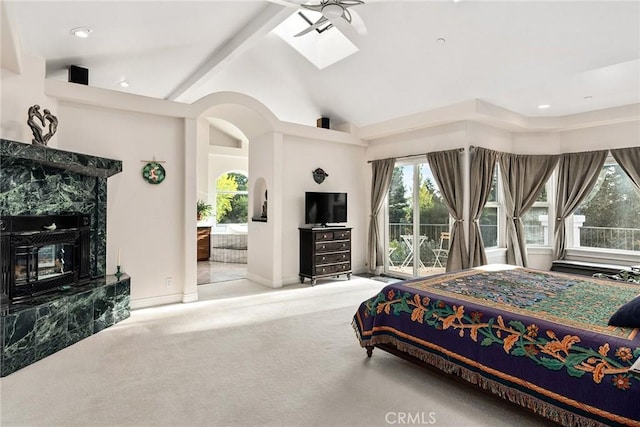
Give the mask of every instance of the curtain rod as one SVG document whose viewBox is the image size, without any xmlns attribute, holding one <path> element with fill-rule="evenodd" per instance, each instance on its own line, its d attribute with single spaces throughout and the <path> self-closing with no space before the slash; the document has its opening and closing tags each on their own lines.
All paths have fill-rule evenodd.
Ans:
<svg viewBox="0 0 640 427">
<path fill-rule="evenodd" d="M 396 160 L 405 159 L 416 158 L 424 156 L 425 156 L 429 153 L 424 153 L 422 154 L 418 154 L 403 156 L 392 158 L 381 159 L 371 160 L 367 161 L 367 163 L 372 163 L 373 161 L 380 160 L 385 160 L 392 159 Z M 460 151 L 458 152 L 464 152 L 465 148 L 460 148 L 456 150 Z M 448 150 L 443 150 L 446 151 L 450 151 Z"/>
</svg>

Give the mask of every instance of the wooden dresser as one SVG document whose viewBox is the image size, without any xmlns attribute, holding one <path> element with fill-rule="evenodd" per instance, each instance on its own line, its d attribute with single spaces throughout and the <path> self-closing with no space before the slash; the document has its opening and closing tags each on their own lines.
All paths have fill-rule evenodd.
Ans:
<svg viewBox="0 0 640 427">
<path fill-rule="evenodd" d="M 197 227 L 197 261 L 204 261 L 209 260 L 210 256 L 210 250 L 211 246 L 210 239 L 210 235 L 211 227 Z"/>
<path fill-rule="evenodd" d="M 320 227 L 316 228 L 300 227 L 300 252 L 299 256 L 300 264 L 300 271 L 299 276 L 302 284 L 307 277 L 311 280 L 311 285 L 315 285 L 317 278 L 335 276 L 346 274 L 349 280 L 351 276 L 351 228 L 339 227 Z"/>
</svg>

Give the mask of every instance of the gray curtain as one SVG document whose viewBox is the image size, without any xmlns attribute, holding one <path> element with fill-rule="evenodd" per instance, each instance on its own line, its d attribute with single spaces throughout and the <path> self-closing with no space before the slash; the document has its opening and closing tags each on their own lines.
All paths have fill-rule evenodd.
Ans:
<svg viewBox="0 0 640 427">
<path fill-rule="evenodd" d="M 373 271 L 379 266 L 383 266 L 383 255 L 384 251 L 378 223 L 379 214 L 390 186 L 395 163 L 395 159 L 389 159 L 377 160 L 372 162 L 371 210 L 368 238 L 367 246 L 369 270 Z"/>
<path fill-rule="evenodd" d="M 566 236 L 565 219 L 572 214 L 580 203 L 591 191 L 596 183 L 607 156 L 608 152 L 604 150 L 600 151 L 564 154 L 560 156 L 557 184 L 555 228 L 554 233 L 554 259 L 564 259 L 566 252 Z"/>
<path fill-rule="evenodd" d="M 612 155 L 634 184 L 639 191 L 640 189 L 640 147 L 628 147 L 630 148 L 625 148 L 610 150 Z"/>
<path fill-rule="evenodd" d="M 507 219 L 506 224 L 507 263 L 520 266 L 527 267 L 527 261 L 526 238 L 522 218 L 535 202 L 540 192 L 553 172 L 559 160 L 559 156 L 547 155 L 522 155 L 502 153 L 499 158 L 503 189 L 504 206 Z"/>
<path fill-rule="evenodd" d="M 496 162 L 498 157 L 498 152 L 480 147 L 472 147 L 470 153 L 470 212 L 469 214 L 471 222 L 469 225 L 469 266 L 474 267 L 487 264 L 487 260 L 479 225 L 479 218 L 486 203 L 490 192 Z"/>
<path fill-rule="evenodd" d="M 468 254 L 464 238 L 463 215 L 463 202 L 464 204 L 462 172 L 460 160 L 460 149 L 451 150 L 427 154 L 427 159 L 441 194 L 450 214 L 455 220 L 451 232 L 450 248 L 446 267 L 446 271 L 453 271 L 468 268 L 469 264 Z"/>
</svg>

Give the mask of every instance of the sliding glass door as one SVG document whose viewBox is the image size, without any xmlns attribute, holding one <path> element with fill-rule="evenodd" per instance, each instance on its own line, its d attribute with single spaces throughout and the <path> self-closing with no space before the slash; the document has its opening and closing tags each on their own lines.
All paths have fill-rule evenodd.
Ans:
<svg viewBox="0 0 640 427">
<path fill-rule="evenodd" d="M 428 164 L 424 162 L 399 162 L 394 169 L 391 186 L 387 197 L 386 234 L 386 245 L 388 257 L 385 267 L 385 273 L 403 277 L 416 277 L 443 272 L 449 247 L 449 216 Z"/>
</svg>

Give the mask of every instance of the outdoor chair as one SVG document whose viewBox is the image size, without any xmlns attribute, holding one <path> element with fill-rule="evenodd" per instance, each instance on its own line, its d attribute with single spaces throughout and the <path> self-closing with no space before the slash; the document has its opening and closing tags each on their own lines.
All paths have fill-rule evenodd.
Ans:
<svg viewBox="0 0 640 427">
<path fill-rule="evenodd" d="M 442 260 L 446 262 L 448 256 L 449 248 L 450 232 L 441 232 L 440 239 L 439 248 L 431 250 L 434 252 L 435 257 L 434 262 L 432 267 L 435 268 L 437 267 L 444 268 L 446 267 L 442 264 Z M 446 246 L 444 243 L 446 240 Z"/>
</svg>

